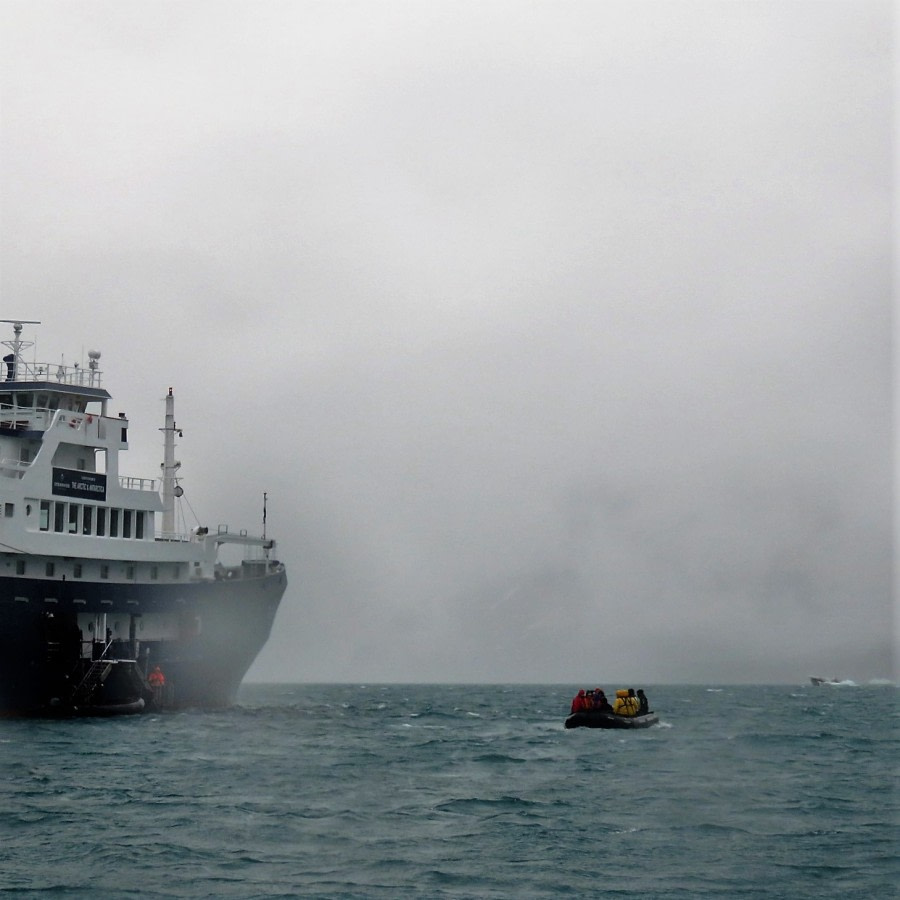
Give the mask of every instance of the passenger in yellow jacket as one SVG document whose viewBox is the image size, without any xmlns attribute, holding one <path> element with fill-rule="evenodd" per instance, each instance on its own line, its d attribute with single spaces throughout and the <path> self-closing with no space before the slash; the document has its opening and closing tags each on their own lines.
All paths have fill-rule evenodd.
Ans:
<svg viewBox="0 0 900 900">
<path fill-rule="evenodd" d="M 613 713 L 625 716 L 635 716 L 638 712 L 639 706 L 639 702 L 632 689 L 622 689 L 616 691 L 616 699 L 613 705 Z"/>
</svg>

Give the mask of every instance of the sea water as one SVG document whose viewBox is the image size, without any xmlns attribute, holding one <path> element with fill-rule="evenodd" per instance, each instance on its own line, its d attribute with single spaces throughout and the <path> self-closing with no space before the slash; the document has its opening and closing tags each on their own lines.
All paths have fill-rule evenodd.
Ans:
<svg viewBox="0 0 900 900">
<path fill-rule="evenodd" d="M 894 686 L 644 686 L 661 725 L 638 731 L 564 730 L 563 721 L 577 686 L 248 685 L 234 709 L 72 721 L 0 720 L 0 892 L 7 896 L 96 897 L 550 898 L 563 896 L 691 900 L 698 898 L 861 898 L 894 898 L 900 877 L 897 810 L 898 705 Z M 624 685 L 602 684 L 607 694 Z"/>
</svg>

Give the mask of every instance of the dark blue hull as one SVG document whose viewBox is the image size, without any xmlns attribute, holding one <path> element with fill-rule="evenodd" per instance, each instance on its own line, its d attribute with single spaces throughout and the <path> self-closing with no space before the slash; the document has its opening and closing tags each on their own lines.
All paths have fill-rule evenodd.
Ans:
<svg viewBox="0 0 900 900">
<path fill-rule="evenodd" d="M 287 582 L 283 566 L 271 564 L 265 572 L 231 580 L 166 583 L 123 583 L 0 577 L 0 714 L 107 714 L 138 711 L 142 699 L 145 708 L 220 707 L 232 704 L 244 675 L 267 640 Z M 165 689 L 152 691 L 146 677 L 157 665 L 165 675 Z M 86 620 L 115 623 L 116 633 L 85 632 Z M 117 667 L 94 665 L 100 659 L 123 664 Z"/>
</svg>

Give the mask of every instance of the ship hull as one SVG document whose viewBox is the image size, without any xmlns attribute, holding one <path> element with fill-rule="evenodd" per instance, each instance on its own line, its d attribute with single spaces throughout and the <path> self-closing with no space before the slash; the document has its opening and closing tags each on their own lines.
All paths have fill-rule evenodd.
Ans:
<svg viewBox="0 0 900 900">
<path fill-rule="evenodd" d="M 231 579 L 168 583 L 117 583 L 0 577 L 0 714 L 108 714 L 149 709 L 194 707 L 217 708 L 232 704 L 244 675 L 267 640 L 287 582 L 283 566 L 272 563 L 264 572 Z M 146 677 L 158 665 L 165 678 L 165 687 L 152 687 Z M 89 690 L 82 682 L 100 677 L 89 672 L 105 668 L 104 680 Z M 116 665 L 99 667 L 107 659 Z"/>
</svg>

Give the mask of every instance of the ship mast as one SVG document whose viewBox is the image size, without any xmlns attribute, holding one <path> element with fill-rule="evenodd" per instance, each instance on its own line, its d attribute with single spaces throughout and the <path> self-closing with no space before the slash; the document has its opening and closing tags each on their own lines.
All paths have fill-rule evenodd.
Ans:
<svg viewBox="0 0 900 900">
<path fill-rule="evenodd" d="M 175 498 L 182 495 L 182 489 L 176 482 L 176 473 L 181 464 L 175 460 L 175 434 L 178 430 L 178 437 L 182 436 L 181 431 L 176 428 L 174 414 L 174 398 L 171 386 L 166 397 L 165 425 L 161 430 L 164 434 L 164 460 L 162 464 L 162 501 L 163 505 L 162 526 L 162 531 L 165 536 L 172 536 L 175 531 Z"/>
<path fill-rule="evenodd" d="M 4 341 L 0 342 L 12 350 L 12 354 L 4 357 L 3 361 L 7 366 L 6 380 L 11 381 L 17 380 L 20 355 L 23 349 L 33 346 L 33 342 L 21 340 L 21 335 L 23 328 L 23 324 L 37 325 L 42 324 L 38 321 L 24 320 L 0 320 L 0 322 L 13 325 L 14 337 L 13 341 Z"/>
</svg>

